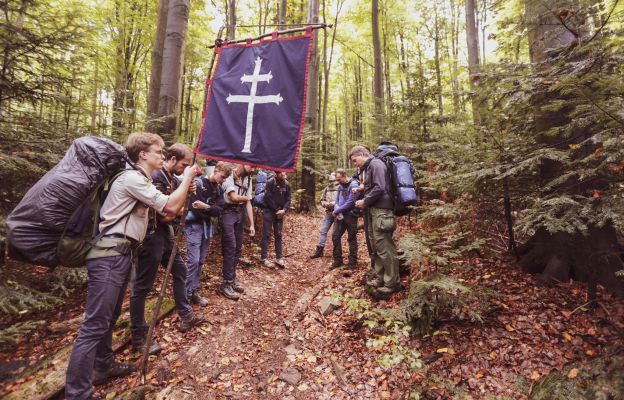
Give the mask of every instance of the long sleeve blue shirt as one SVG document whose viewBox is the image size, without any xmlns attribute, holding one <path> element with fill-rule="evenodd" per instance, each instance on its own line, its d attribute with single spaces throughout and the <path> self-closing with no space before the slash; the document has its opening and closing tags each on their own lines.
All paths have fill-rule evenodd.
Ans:
<svg viewBox="0 0 624 400">
<path fill-rule="evenodd" d="M 344 214 L 355 210 L 355 203 L 359 196 L 359 194 L 353 193 L 353 189 L 358 188 L 358 184 L 355 180 L 351 180 L 345 184 L 340 184 L 338 187 L 336 202 L 336 205 L 333 211 L 337 214 Z"/>
</svg>

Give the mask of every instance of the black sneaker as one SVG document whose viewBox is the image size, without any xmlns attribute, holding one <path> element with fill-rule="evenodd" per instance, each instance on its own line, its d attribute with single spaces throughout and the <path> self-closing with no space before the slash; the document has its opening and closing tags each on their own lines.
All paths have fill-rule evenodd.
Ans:
<svg viewBox="0 0 624 400">
<path fill-rule="evenodd" d="M 234 281 L 231 285 L 233 290 L 236 292 L 240 293 L 244 293 L 245 291 L 244 287 L 243 287 L 237 283 L 239 282 Z"/>
<path fill-rule="evenodd" d="M 308 257 L 311 259 L 319 258 L 323 256 L 323 253 L 324 247 L 320 246 L 317 246 L 315 252 Z"/>
<path fill-rule="evenodd" d="M 190 330 L 195 326 L 199 325 L 205 321 L 204 317 L 198 313 L 191 313 L 188 317 L 182 318 L 178 326 L 178 330 L 181 332 L 186 332 Z"/>
<path fill-rule="evenodd" d="M 239 300 L 239 297 L 234 290 L 231 283 L 222 283 L 219 287 L 219 293 L 220 293 L 225 297 L 231 300 Z"/>
<path fill-rule="evenodd" d="M 194 292 L 189 298 L 190 302 L 193 304 L 199 305 L 200 307 L 204 307 L 208 306 L 209 303 L 207 299 L 200 296 L 198 292 Z"/>
<path fill-rule="evenodd" d="M 330 270 L 332 270 L 340 267 L 343 266 L 343 262 L 340 260 L 334 260 L 330 266 L 329 267 Z"/>
<path fill-rule="evenodd" d="M 132 347 L 135 352 L 143 353 L 145 348 L 147 332 L 133 332 L 131 340 Z M 150 355 L 156 355 L 162 351 L 162 347 L 153 339 L 148 353 Z"/>
<path fill-rule="evenodd" d="M 108 369 L 101 371 L 103 370 L 94 369 L 94 374 L 93 385 L 97 386 L 102 385 L 114 378 L 127 376 L 134 372 L 136 368 L 134 364 L 128 364 L 117 362 L 115 361 Z"/>
</svg>

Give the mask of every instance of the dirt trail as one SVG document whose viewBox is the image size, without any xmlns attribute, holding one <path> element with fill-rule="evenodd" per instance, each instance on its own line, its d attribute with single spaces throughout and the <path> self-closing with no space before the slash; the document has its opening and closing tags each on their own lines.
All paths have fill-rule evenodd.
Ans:
<svg viewBox="0 0 624 400">
<path fill-rule="evenodd" d="M 181 335 L 175 328 L 177 317 L 164 322 L 158 330 L 157 337 L 165 351 L 150 363 L 149 381 L 161 388 L 158 392 L 149 394 L 148 398 L 174 399 L 259 398 L 284 398 L 289 392 L 296 398 L 322 398 L 317 394 L 313 395 L 311 391 L 322 392 L 322 385 L 315 388 L 299 384 L 291 385 L 278 378 L 293 359 L 297 359 L 302 352 L 296 336 L 300 323 L 297 317 L 291 319 L 295 310 L 305 311 L 306 305 L 318 303 L 318 298 L 308 302 L 324 285 L 321 281 L 325 275 L 339 276 L 340 270 L 330 274 L 329 268 L 331 246 L 329 239 L 324 258 L 309 261 L 308 256 L 317 243 L 321 218 L 297 215 L 287 217 L 284 229 L 284 251 L 288 265 L 284 270 L 260 266 L 258 240 L 246 241 L 243 256 L 255 262 L 251 267 L 237 269 L 237 278 L 246 290 L 239 301 L 228 300 L 217 293 L 221 269 L 220 243 L 214 242 L 208 258 L 204 281 L 204 294 L 210 303 L 206 308 L 194 310 L 203 312 L 208 322 L 198 329 Z M 116 382 L 100 392 L 104 395 L 119 390 L 121 382 Z M 310 354 L 308 358 L 316 364 L 321 357 Z M 368 260 L 363 258 L 359 267 L 365 270 Z M 270 259 L 274 252 L 271 244 Z M 362 243 L 364 234 L 360 232 Z M 126 352 L 126 357 L 134 357 Z"/>
</svg>

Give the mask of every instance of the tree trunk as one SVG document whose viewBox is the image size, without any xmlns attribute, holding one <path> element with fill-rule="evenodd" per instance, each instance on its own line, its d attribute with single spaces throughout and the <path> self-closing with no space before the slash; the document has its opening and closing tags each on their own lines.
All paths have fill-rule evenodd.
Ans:
<svg viewBox="0 0 624 400">
<path fill-rule="evenodd" d="M 189 13 L 190 0 L 170 0 L 168 16 L 167 17 L 167 29 L 166 36 L 163 48 L 163 64 L 159 100 L 158 115 L 163 121 L 163 126 L 158 130 L 166 144 L 172 144 L 175 140 L 175 132 L 179 111 L 181 91 L 181 76 L 184 57 L 184 52 Z"/>
<path fill-rule="evenodd" d="M 548 7 L 542 0 L 525 0 L 525 17 L 527 22 L 528 28 L 529 51 L 530 57 L 532 63 L 540 63 L 550 60 L 558 51 L 578 42 L 578 34 L 574 33 L 579 31 L 575 27 L 564 25 L 557 15 L 557 11 L 566 9 L 570 10 L 576 1 L 570 0 L 552 0 L 548 2 Z"/>
<path fill-rule="evenodd" d="M 618 242 L 616 229 L 609 225 L 598 227 L 588 222 L 589 227 L 588 232 L 583 233 L 558 232 L 553 234 L 541 227 L 536 227 L 537 231 L 518 251 L 521 257 L 520 264 L 526 272 L 542 272 L 541 281 L 547 283 L 566 282 L 571 279 L 589 282 L 588 293 L 590 298 L 595 295 L 595 286 L 597 282 L 617 295 L 624 298 L 624 279 L 615 275 L 616 271 L 624 269 L 621 257 L 624 249 Z M 530 56 L 537 69 L 549 67 L 553 59 L 562 51 L 578 44 L 583 34 L 581 26 L 576 26 L 573 18 L 563 21 L 559 19 L 560 10 L 571 10 L 578 6 L 576 0 L 554 0 L 547 3 L 535 0 L 525 0 L 525 16 L 529 26 L 528 33 Z M 570 122 L 569 110 L 545 111 L 538 108 L 535 112 L 534 121 L 538 144 L 562 148 L 586 138 L 586 133 L 582 131 L 568 137 L 545 135 L 550 129 Z M 566 99 L 566 95 L 556 91 L 551 91 L 540 99 L 535 99 L 537 106 Z M 550 165 L 543 168 L 543 176 L 556 176 L 556 167 Z M 590 222 L 592 216 L 588 215 L 586 219 Z"/>
<path fill-rule="evenodd" d="M 279 24 L 281 25 L 285 25 L 286 23 L 286 16 L 287 4 L 287 0 L 280 0 L 279 13 Z"/>
<path fill-rule="evenodd" d="M 149 85 L 147 103 L 147 120 L 145 126 L 146 132 L 157 132 L 157 122 L 153 119 L 157 118 L 158 112 L 160 88 L 161 84 L 163 57 L 163 50 L 167 27 L 168 6 L 169 0 L 159 0 L 158 19 L 155 37 L 153 43 L 151 62 L 151 68 Z"/>
<path fill-rule="evenodd" d="M 475 14 L 475 0 L 465 0 L 466 37 L 467 41 L 468 56 L 469 76 L 471 91 L 473 92 L 472 99 L 473 122 L 478 125 L 481 119 L 478 105 L 476 99 L 475 93 L 477 89 L 477 82 L 480 70 L 479 53 L 479 45 Z"/>
<path fill-rule="evenodd" d="M 434 58 L 436 77 L 437 88 L 436 86 L 437 98 L 438 116 L 442 118 L 444 111 L 443 112 L 442 91 L 441 71 L 440 62 L 440 31 L 439 26 L 438 11 L 436 6 L 435 11 L 434 18 Z"/>
<path fill-rule="evenodd" d="M 317 30 L 314 30 L 310 64 L 308 72 L 308 84 L 305 121 L 306 125 L 305 132 L 310 136 L 318 135 L 319 123 L 318 96 L 319 92 L 318 84 L 319 80 L 319 68 L 318 39 Z M 312 210 L 315 204 L 315 177 L 314 173 L 315 169 L 314 157 L 316 140 L 309 136 L 304 142 L 302 149 L 302 164 L 301 187 L 305 190 L 301 200 L 300 211 L 306 212 Z M 308 4 L 308 23 L 318 23 L 319 8 L 319 4 L 318 0 L 310 0 Z"/>
<path fill-rule="evenodd" d="M 226 33 L 226 40 L 234 40 L 235 36 L 235 26 L 237 21 L 236 12 L 236 0 L 227 0 L 227 25 L 228 25 Z"/>
<path fill-rule="evenodd" d="M 459 96 L 459 70 L 458 66 L 459 50 L 459 6 L 454 0 L 450 0 L 451 13 L 452 19 L 451 42 L 452 62 L 452 82 L 453 100 L 453 104 L 455 115 L 459 112 L 460 99 Z"/>
<path fill-rule="evenodd" d="M 378 0 L 372 0 L 372 11 L 371 16 L 373 47 L 374 71 L 373 95 L 375 106 L 375 117 L 377 124 L 381 127 L 383 127 L 385 121 L 384 110 L 384 99 L 383 76 L 383 65 L 380 40 L 379 31 L 379 9 Z"/>
</svg>

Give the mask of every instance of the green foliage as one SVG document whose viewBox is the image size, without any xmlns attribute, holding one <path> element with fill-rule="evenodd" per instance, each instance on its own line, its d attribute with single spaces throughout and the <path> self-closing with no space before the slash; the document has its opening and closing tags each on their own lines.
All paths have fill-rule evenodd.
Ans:
<svg viewBox="0 0 624 400">
<path fill-rule="evenodd" d="M 424 335 L 428 334 L 432 328 L 435 321 L 443 314 L 447 314 L 452 318 L 460 320 L 469 320 L 475 322 L 482 322 L 482 313 L 488 309 L 490 293 L 475 287 L 471 288 L 455 279 L 445 275 L 435 274 L 424 280 L 415 280 L 411 282 L 409 295 L 397 309 L 388 311 L 392 318 L 412 326 L 417 334 Z"/>
<path fill-rule="evenodd" d="M 386 368 L 390 368 L 402 364 L 413 370 L 422 368 L 423 364 L 420 358 L 420 353 L 408 344 L 412 328 L 401 320 L 393 319 L 383 310 L 373 309 L 369 300 L 348 295 L 341 295 L 335 292 L 331 297 L 337 297 L 344 303 L 347 308 L 354 311 L 357 319 L 363 323 L 363 325 L 373 330 L 381 330 L 384 334 L 379 334 L 374 337 L 367 340 L 366 346 L 380 353 L 379 361 L 380 365 Z"/>
<path fill-rule="evenodd" d="M 55 306 L 63 303 L 63 300 L 53 295 L 44 293 L 21 284 L 12 281 L 8 281 L 0 286 L 0 312 L 7 314 L 24 314 L 35 310 L 40 311 L 49 310 Z"/>
<path fill-rule="evenodd" d="M 15 344 L 19 342 L 22 338 L 35 329 L 41 325 L 45 324 L 45 321 L 26 321 L 24 322 L 20 322 L 13 325 L 0 331 L 0 344 L 4 344 L 9 343 Z"/>
<path fill-rule="evenodd" d="M 50 293 L 59 297 L 69 297 L 75 289 L 75 287 L 85 286 L 88 280 L 88 274 L 86 268 L 67 268 L 59 267 L 55 269 L 54 274 L 50 282 Z"/>
</svg>

